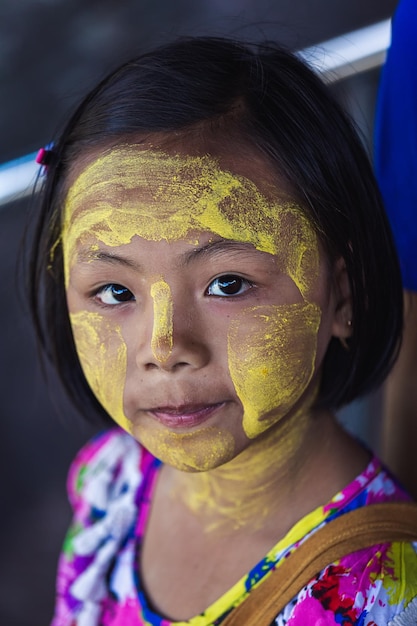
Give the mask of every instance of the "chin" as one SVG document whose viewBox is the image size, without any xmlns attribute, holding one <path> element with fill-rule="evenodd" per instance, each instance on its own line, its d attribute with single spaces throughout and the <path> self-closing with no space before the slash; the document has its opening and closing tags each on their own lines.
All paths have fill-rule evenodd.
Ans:
<svg viewBox="0 0 417 626">
<path fill-rule="evenodd" d="M 181 471 L 194 473 L 210 471 L 231 461 L 237 454 L 234 436 L 227 430 L 210 426 L 188 432 L 173 432 L 167 429 L 161 429 L 135 428 L 132 433 L 137 440 L 156 457 L 164 463 Z"/>
</svg>

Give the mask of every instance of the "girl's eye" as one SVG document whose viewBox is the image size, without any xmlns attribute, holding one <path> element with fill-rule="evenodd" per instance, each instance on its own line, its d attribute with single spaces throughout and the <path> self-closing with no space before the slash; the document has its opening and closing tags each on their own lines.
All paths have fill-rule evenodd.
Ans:
<svg viewBox="0 0 417 626">
<path fill-rule="evenodd" d="M 208 295 L 228 297 L 233 296 L 240 295 L 250 289 L 252 285 L 249 281 L 239 276 L 233 275 L 225 275 L 220 277 L 219 277 L 212 281 L 207 290 Z"/>
<path fill-rule="evenodd" d="M 105 305 L 115 305 L 133 300 L 135 299 L 131 291 L 125 287 L 121 285 L 117 284 L 109 284 L 104 286 L 96 293 L 96 297 Z"/>
</svg>

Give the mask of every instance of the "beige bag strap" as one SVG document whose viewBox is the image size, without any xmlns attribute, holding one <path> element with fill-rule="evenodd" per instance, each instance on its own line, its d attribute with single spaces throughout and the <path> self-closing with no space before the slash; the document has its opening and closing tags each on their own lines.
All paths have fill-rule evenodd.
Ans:
<svg viewBox="0 0 417 626">
<path fill-rule="evenodd" d="M 344 514 L 332 521 L 316 532 L 302 544 L 275 570 L 257 588 L 250 592 L 246 599 L 231 612 L 222 623 L 222 626 L 269 626 L 280 612 L 314 576 L 330 564 L 355 551 L 381 543 L 417 541 L 417 504 L 409 502 L 385 503 L 370 505 Z"/>
</svg>

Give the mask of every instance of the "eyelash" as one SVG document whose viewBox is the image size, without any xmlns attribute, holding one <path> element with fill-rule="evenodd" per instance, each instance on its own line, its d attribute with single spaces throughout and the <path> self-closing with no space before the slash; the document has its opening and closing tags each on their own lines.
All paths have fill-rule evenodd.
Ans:
<svg viewBox="0 0 417 626">
<path fill-rule="evenodd" d="M 239 296 L 243 294 L 254 286 L 249 280 L 245 279 L 240 276 L 232 274 L 225 274 L 214 279 L 207 288 L 206 295 L 221 298 L 227 298 Z M 92 294 L 103 306 L 114 306 L 127 303 L 128 302 L 135 301 L 135 297 L 132 292 L 121 284 L 114 283 L 110 283 L 101 287 Z M 227 291 L 220 293 L 214 293 L 215 288 L 230 290 L 229 293 Z M 115 300 L 113 302 L 105 301 L 106 295 Z M 120 297 L 119 301 L 116 297 Z"/>
</svg>

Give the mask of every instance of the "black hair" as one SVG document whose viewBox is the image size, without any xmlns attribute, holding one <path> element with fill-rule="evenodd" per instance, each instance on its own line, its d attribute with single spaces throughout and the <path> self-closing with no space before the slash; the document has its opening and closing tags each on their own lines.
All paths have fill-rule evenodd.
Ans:
<svg viewBox="0 0 417 626">
<path fill-rule="evenodd" d="M 53 362 L 73 400 L 88 413 L 91 408 L 105 413 L 93 395 L 82 373 L 72 338 L 65 298 L 60 230 L 66 177 L 73 163 L 88 150 L 156 133 L 172 135 L 198 128 L 200 136 L 226 128 L 262 154 L 304 209 L 331 260 L 344 257 L 352 293 L 353 333 L 347 350 L 333 337 L 325 357 L 318 406 L 335 409 L 368 392 L 383 381 L 398 353 L 402 324 L 402 288 L 396 253 L 368 156 L 351 122 L 324 83 L 300 58 L 277 45 L 254 45 L 223 38 L 197 37 L 181 39 L 142 55 L 122 65 L 97 85 L 78 107 L 55 145 L 45 182 L 38 217 L 32 233 L 28 275 L 28 288 L 33 317 L 40 341 Z"/>
</svg>

